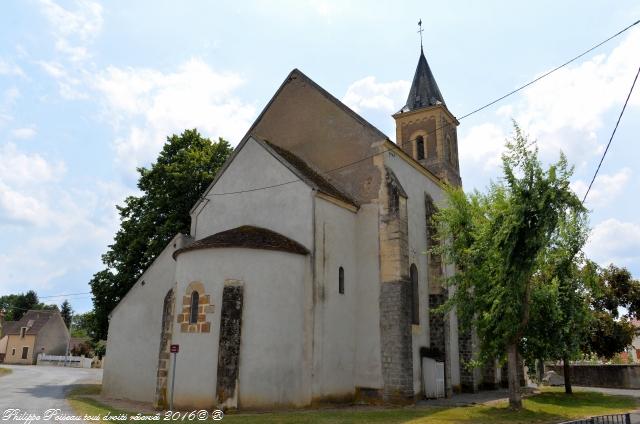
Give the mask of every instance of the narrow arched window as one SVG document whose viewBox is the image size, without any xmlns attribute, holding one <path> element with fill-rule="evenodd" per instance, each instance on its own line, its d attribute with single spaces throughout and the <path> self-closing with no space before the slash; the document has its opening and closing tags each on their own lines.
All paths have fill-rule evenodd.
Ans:
<svg viewBox="0 0 640 424">
<path fill-rule="evenodd" d="M 343 267 L 339 267 L 339 279 L 338 284 L 339 294 L 344 294 L 344 271 Z"/>
<path fill-rule="evenodd" d="M 419 301 L 418 278 L 418 274 L 416 265 L 412 264 L 410 268 L 411 292 L 411 304 L 412 320 L 412 324 L 418 325 L 420 324 L 419 311 Z"/>
<path fill-rule="evenodd" d="M 418 136 L 416 140 L 416 150 L 417 160 L 421 160 L 425 158 L 424 145 L 424 139 L 422 136 Z"/>
<path fill-rule="evenodd" d="M 390 185 L 389 190 L 389 213 L 392 214 L 398 214 L 399 212 L 399 202 L 400 204 L 398 188 L 393 185 Z"/>
<path fill-rule="evenodd" d="M 188 323 L 193 324 L 197 323 L 198 319 L 199 305 L 199 294 L 197 291 L 193 291 L 191 297 L 191 302 L 190 319 Z"/>
</svg>

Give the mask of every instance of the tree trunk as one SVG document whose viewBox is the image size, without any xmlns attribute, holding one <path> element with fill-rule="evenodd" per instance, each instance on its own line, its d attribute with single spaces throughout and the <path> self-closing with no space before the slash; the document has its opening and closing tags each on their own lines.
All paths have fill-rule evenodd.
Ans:
<svg viewBox="0 0 640 424">
<path fill-rule="evenodd" d="M 543 381 L 544 377 L 544 360 L 542 359 L 538 359 L 537 362 L 537 376 L 538 384 L 541 385 Z"/>
<path fill-rule="evenodd" d="M 568 394 L 572 394 L 571 375 L 570 362 L 568 356 L 564 356 L 563 359 L 564 382 L 565 389 L 565 393 Z"/>
<path fill-rule="evenodd" d="M 509 405 L 511 409 L 517 410 L 522 408 L 522 402 L 520 393 L 519 380 L 517 369 L 518 365 L 517 356 L 517 345 L 515 343 L 508 345 L 508 375 L 509 397 Z"/>
</svg>

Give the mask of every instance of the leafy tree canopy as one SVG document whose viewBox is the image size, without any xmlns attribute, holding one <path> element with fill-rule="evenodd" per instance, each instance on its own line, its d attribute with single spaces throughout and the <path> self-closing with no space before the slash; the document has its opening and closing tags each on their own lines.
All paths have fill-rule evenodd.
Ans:
<svg viewBox="0 0 640 424">
<path fill-rule="evenodd" d="M 448 192 L 448 204 L 435 215 L 438 228 L 440 244 L 439 250 L 447 262 L 455 264 L 458 270 L 448 283 L 456 288 L 447 306 L 457 308 L 459 319 L 464 328 L 476 330 L 480 342 L 480 360 L 489 360 L 509 354 L 509 370 L 510 405 L 514 408 L 521 408 L 516 365 L 517 349 L 523 342 L 532 311 L 532 282 L 542 254 L 552 242 L 562 217 L 581 214 L 585 209 L 568 185 L 572 170 L 562 154 L 558 162 L 544 169 L 538 158 L 537 148 L 529 141 L 515 124 L 515 133 L 503 157 L 503 177 L 501 181 L 491 184 L 486 194 L 478 192 L 466 194 L 460 189 L 450 188 Z"/>
<path fill-rule="evenodd" d="M 600 357 L 608 359 L 621 352 L 631 344 L 637 329 L 631 324 L 630 320 L 640 318 L 640 282 L 632 279 L 630 272 L 626 269 L 611 264 L 606 268 L 601 268 L 589 261 L 582 271 L 582 279 L 590 282 L 592 289 L 591 307 L 593 320 L 589 335 L 583 346 L 584 353 L 593 353 Z"/>
<path fill-rule="evenodd" d="M 123 205 L 117 207 L 120 217 L 120 227 L 107 251 L 102 258 L 106 268 L 95 274 L 90 282 L 93 296 L 95 316 L 93 335 L 95 340 L 106 339 L 108 324 L 108 315 L 144 271 L 177 233 L 188 233 L 190 225 L 189 211 L 206 189 L 233 149 L 222 137 L 216 143 L 201 135 L 194 128 L 168 138 L 156 161 L 148 168 L 138 168 L 140 176 L 137 184 L 142 194 L 126 198 Z"/>
<path fill-rule="evenodd" d="M 0 309 L 4 309 L 5 313 L 5 320 L 10 321 L 15 321 L 20 320 L 25 313 L 30 309 L 37 310 L 56 310 L 58 309 L 57 305 L 53 305 L 41 303 L 36 292 L 32 290 L 25 293 L 5 295 L 6 296 L 0 296 Z"/>
</svg>

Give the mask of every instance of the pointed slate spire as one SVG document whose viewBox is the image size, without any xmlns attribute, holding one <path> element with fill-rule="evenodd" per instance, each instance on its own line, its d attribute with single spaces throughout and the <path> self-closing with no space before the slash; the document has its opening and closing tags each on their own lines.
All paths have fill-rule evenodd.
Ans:
<svg viewBox="0 0 640 424">
<path fill-rule="evenodd" d="M 415 110 L 421 108 L 441 104 L 446 105 L 433 75 L 427 62 L 426 58 L 422 49 L 407 101 L 406 105 L 402 108 L 401 112 L 406 112 Z"/>
</svg>

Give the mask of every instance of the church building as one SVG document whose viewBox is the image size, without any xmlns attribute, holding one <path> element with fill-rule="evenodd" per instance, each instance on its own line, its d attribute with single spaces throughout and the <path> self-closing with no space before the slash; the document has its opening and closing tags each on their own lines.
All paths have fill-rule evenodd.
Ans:
<svg viewBox="0 0 640 424">
<path fill-rule="evenodd" d="M 458 121 L 448 108 L 422 50 L 405 106 L 393 116 L 396 123 L 395 142 L 296 68 L 288 75 L 191 212 L 190 235 L 177 234 L 111 313 L 103 382 L 104 395 L 167 406 L 172 383 L 175 408 L 211 408 L 266 409 L 307 406 L 335 402 L 410 403 L 423 397 L 448 396 L 459 389 L 478 390 L 480 371 L 465 367 L 473 352 L 472 336 L 460 331 L 454 311 L 444 316 L 433 311 L 448 298 L 442 280 L 455 271 L 429 250 L 436 243 L 431 218 L 444 199 L 445 184 L 460 186 L 457 131 Z M 180 345 L 175 361 L 169 346 Z"/>
</svg>

